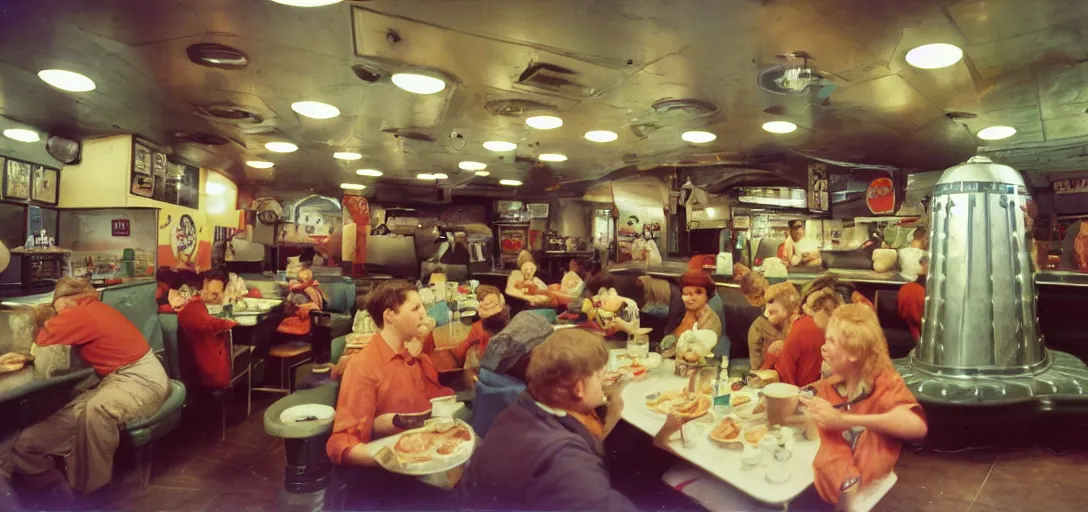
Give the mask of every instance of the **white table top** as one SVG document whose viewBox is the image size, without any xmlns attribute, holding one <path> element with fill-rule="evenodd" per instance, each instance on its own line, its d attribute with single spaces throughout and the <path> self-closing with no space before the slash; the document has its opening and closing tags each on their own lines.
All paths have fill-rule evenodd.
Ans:
<svg viewBox="0 0 1088 512">
<path fill-rule="evenodd" d="M 793 443 L 790 461 L 790 479 L 780 484 L 771 484 L 765 478 L 767 463 L 751 469 L 741 467 L 741 444 L 723 445 L 709 439 L 708 435 L 703 435 L 690 447 L 685 447 L 678 438 L 669 445 L 679 456 L 743 492 L 758 501 L 770 504 L 781 504 L 792 500 L 813 483 L 813 462 L 819 446 L 819 440 L 808 441 L 798 435 Z M 621 418 L 653 437 L 665 423 L 665 417 L 651 412 L 644 407 L 645 396 L 653 392 L 683 389 L 687 384 L 687 379 L 673 375 L 673 363 L 671 359 L 650 372 L 646 379 L 628 384 L 623 391 L 624 409 Z"/>
</svg>

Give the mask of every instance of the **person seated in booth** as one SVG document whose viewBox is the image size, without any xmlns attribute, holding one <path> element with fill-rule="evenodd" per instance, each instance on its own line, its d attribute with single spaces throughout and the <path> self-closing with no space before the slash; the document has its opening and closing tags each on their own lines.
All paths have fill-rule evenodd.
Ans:
<svg viewBox="0 0 1088 512">
<path fill-rule="evenodd" d="M 454 356 L 463 367 L 474 372 L 478 370 L 482 358 L 486 352 L 489 341 L 492 336 L 501 331 L 509 324 L 511 319 L 510 310 L 501 291 L 496 287 L 488 285 L 478 285 L 475 294 L 479 305 L 477 311 L 480 319 L 473 323 L 468 335 L 453 351 Z"/>
<path fill-rule="evenodd" d="M 833 312 L 827 325 L 827 340 L 821 349 L 822 357 L 830 371 L 830 376 L 811 385 L 816 397 L 801 396 L 805 414 L 819 427 L 820 445 L 814 461 L 815 486 L 822 499 L 843 509 L 850 510 L 852 500 L 892 472 L 900 454 L 903 441 L 919 441 L 926 436 L 928 429 L 923 410 L 895 369 L 889 355 L 886 340 L 875 313 L 864 305 L 850 304 L 839 308 Z"/>
<path fill-rule="evenodd" d="M 784 341 L 777 341 L 768 346 L 761 369 L 777 371 L 780 382 L 803 386 L 813 383 L 821 377 L 822 360 L 820 351 L 825 341 L 825 329 L 832 313 L 845 302 L 832 286 L 826 286 L 807 291 L 802 300 L 804 314 L 794 322 Z"/>
<path fill-rule="evenodd" d="M 716 286 L 712 278 L 704 271 L 689 271 L 680 276 L 680 284 L 685 313 L 680 323 L 673 332 L 662 340 L 661 345 L 663 349 L 672 348 L 685 332 L 695 329 L 713 331 L 717 337 L 721 337 L 722 329 L 721 318 L 707 305 L 716 292 Z"/>
<path fill-rule="evenodd" d="M 422 426 L 430 414 L 430 399 L 455 394 L 452 390 L 439 383 L 437 370 L 429 357 L 423 353 L 423 343 L 419 336 L 426 317 L 426 311 L 414 286 L 405 281 L 395 280 L 381 283 L 371 291 L 366 302 L 366 308 L 379 331 L 373 335 L 369 344 L 349 359 L 342 378 L 331 435 L 325 448 L 332 462 L 343 470 L 341 477 L 354 489 L 367 499 L 366 506 L 352 505 L 352 509 L 394 507 L 398 509 L 430 508 L 434 504 L 426 501 L 446 493 L 407 476 L 393 474 L 380 469 L 367 447 L 370 441 Z"/>
<path fill-rule="evenodd" d="M 789 236 L 780 248 L 778 257 L 791 267 L 819 268 L 822 264 L 819 247 L 816 241 L 805 237 L 805 220 L 793 220 L 788 223 L 789 229 Z"/>
<path fill-rule="evenodd" d="M 537 266 L 531 253 L 525 249 L 519 253 L 516 264 L 518 269 L 512 271 L 508 278 L 505 293 L 510 297 L 524 301 L 531 307 L 543 307 L 554 306 L 555 302 L 554 298 L 548 294 L 548 287 L 540 278 L 536 276 Z"/>
<path fill-rule="evenodd" d="M 581 312 L 587 316 L 587 327 L 600 331 L 606 336 L 612 336 L 620 332 L 632 335 L 636 334 L 640 327 L 639 309 L 636 302 L 632 299 L 619 295 L 614 286 L 613 280 L 610 274 L 606 272 L 598 272 L 587 281 L 584 293 L 588 297 L 582 300 Z"/>
<path fill-rule="evenodd" d="M 221 271 L 209 271 L 204 274 L 202 293 L 193 296 L 190 300 L 178 313 L 178 326 L 185 335 L 185 340 L 190 350 L 200 385 L 212 389 L 222 389 L 230 386 L 231 374 L 231 356 L 227 341 L 219 336 L 237 325 L 233 320 L 214 317 L 208 312 L 206 304 L 222 304 L 222 294 L 226 278 Z"/>
<path fill-rule="evenodd" d="M 919 261 L 918 275 L 914 281 L 901 286 L 897 295 L 897 308 L 899 315 L 907 325 L 916 344 L 919 340 L 924 311 L 926 291 L 925 287 L 928 270 L 928 256 L 922 256 Z"/>
<path fill-rule="evenodd" d="M 568 270 L 564 275 L 560 283 L 549 285 L 548 289 L 556 301 L 557 305 L 562 306 L 568 306 L 580 299 L 585 289 L 585 263 L 581 260 L 577 258 L 572 258 L 568 265 Z"/>
<path fill-rule="evenodd" d="M 748 334 L 748 345 L 751 368 L 758 368 L 762 366 L 766 349 L 776 342 L 785 340 L 789 333 L 793 322 L 797 319 L 800 307 L 800 294 L 792 283 L 786 282 L 769 286 L 764 293 L 764 313 L 751 324 Z"/>
<path fill-rule="evenodd" d="M 919 227 L 914 230 L 911 241 L 909 246 L 903 248 L 898 251 L 898 259 L 900 270 L 900 274 L 910 282 L 918 278 L 921 258 L 928 256 L 928 250 L 929 242 L 927 230 L 923 227 Z"/>
<path fill-rule="evenodd" d="M 323 310 L 327 297 L 319 287 L 320 283 L 314 279 L 313 272 L 309 267 L 304 267 L 298 272 L 297 279 L 289 281 L 285 312 L 285 316 L 276 329 L 279 333 L 299 336 L 309 334 L 311 327 L 310 312 Z"/>
<path fill-rule="evenodd" d="M 151 416 L 164 404 L 169 392 L 169 380 L 164 368 L 139 330 L 120 312 L 99 300 L 99 293 L 89 282 L 71 277 L 63 277 L 57 281 L 52 304 L 35 307 L 34 313 L 38 328 L 34 343 L 40 347 L 67 345 L 73 347 L 80 359 L 92 367 L 100 380 L 93 388 L 83 392 L 54 414 L 19 433 L 11 450 L 0 458 L 0 481 L 16 474 L 32 477 L 40 485 L 59 485 L 64 492 L 69 487 L 82 493 L 90 493 L 109 483 L 112 477 L 114 454 L 120 442 L 120 428 L 130 421 Z M 64 466 L 64 473 L 54 465 L 59 459 Z"/>
</svg>

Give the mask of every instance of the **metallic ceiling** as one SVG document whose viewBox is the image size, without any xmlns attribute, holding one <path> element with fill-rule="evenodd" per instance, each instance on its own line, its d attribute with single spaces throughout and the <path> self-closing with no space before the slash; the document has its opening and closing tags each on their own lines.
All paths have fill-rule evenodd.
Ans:
<svg viewBox="0 0 1088 512">
<path fill-rule="evenodd" d="M 331 192 L 341 181 L 374 182 L 354 175 L 355 168 L 378 168 L 386 173 L 379 183 L 403 186 L 418 172 L 446 172 L 454 183 L 476 187 L 501 178 L 525 179 L 539 152 L 564 152 L 570 160 L 549 166 L 544 181 L 595 180 L 615 170 L 724 163 L 741 168 L 779 170 L 799 153 L 836 160 L 923 170 L 942 169 L 970 157 L 979 145 L 1026 170 L 1087 169 L 1088 39 L 1084 33 L 1088 0 L 640 0 L 589 2 L 578 0 L 384 0 L 349 2 L 321 8 L 295 8 L 261 0 L 0 0 L 0 115 L 57 134 L 82 138 L 128 131 L 172 148 L 184 159 L 252 181 L 274 180 L 276 187 Z M 811 65 L 837 86 L 826 103 L 765 92 L 756 86 L 756 74 L 798 49 L 812 55 Z M 946 41 L 963 47 L 966 58 L 950 68 L 922 71 L 905 64 L 904 55 L 913 46 Z M 188 59 L 185 48 L 198 43 L 219 43 L 243 50 L 251 63 L 243 70 L 200 67 Z M 431 70 L 449 77 L 451 86 L 439 94 L 417 97 L 390 84 L 390 73 L 415 69 Z M 97 81 L 97 90 L 79 95 L 55 90 L 35 77 L 45 67 L 78 71 Z M 518 82 L 534 62 L 565 68 L 566 85 L 548 89 Z M 297 100 L 319 100 L 339 107 L 344 115 L 327 121 L 301 118 L 289 108 Z M 224 122 L 202 114 L 204 108 L 226 105 L 243 106 L 263 118 L 260 123 Z M 536 108 L 558 113 L 566 125 L 550 132 L 529 129 L 522 120 Z M 972 134 L 991 124 L 1012 124 L 1020 133 L 1004 142 L 981 144 Z M 178 140 L 182 132 L 212 133 L 231 140 L 224 146 L 206 146 Z M 705 129 L 719 135 L 715 142 L 693 147 L 678 136 L 687 129 Z M 493 138 L 518 142 L 517 156 L 488 153 L 480 144 Z M 488 162 L 491 178 L 474 178 L 456 168 L 461 159 Z M 772 135 L 759 128 L 769 120 L 791 120 L 801 128 L 791 135 Z M 302 148 L 289 156 L 268 153 L 262 145 L 270 140 L 291 140 Z M 591 128 L 619 132 L 616 142 L 595 145 L 581 136 Z M 652 108 L 665 98 L 702 100 L 703 109 Z M 363 81 L 351 69 L 358 64 L 384 75 L 376 84 Z M 256 157 L 276 162 L 271 172 L 246 168 L 243 162 Z M 338 149 L 359 151 L 365 159 L 346 163 L 331 158 Z M 948 112 L 969 112 L 978 117 L 950 120 Z"/>
</svg>

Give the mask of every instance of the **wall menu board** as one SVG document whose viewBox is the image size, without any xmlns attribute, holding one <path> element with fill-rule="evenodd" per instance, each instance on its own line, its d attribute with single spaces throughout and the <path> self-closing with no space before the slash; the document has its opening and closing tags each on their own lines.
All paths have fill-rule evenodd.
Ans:
<svg viewBox="0 0 1088 512">
<path fill-rule="evenodd" d="M 166 154 L 156 150 L 151 145 L 134 138 L 133 143 L 131 181 L 130 192 L 134 195 L 195 209 L 199 208 L 199 168 L 175 162 L 169 160 Z"/>
</svg>

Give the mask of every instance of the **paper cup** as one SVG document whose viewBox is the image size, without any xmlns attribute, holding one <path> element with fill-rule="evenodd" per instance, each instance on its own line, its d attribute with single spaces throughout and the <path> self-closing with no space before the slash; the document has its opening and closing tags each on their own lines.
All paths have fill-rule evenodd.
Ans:
<svg viewBox="0 0 1088 512">
<path fill-rule="evenodd" d="M 795 414 L 799 401 L 799 395 L 800 389 L 796 386 L 784 383 L 772 383 L 763 388 L 762 392 L 766 399 L 768 424 L 773 425 L 785 425 L 787 419 Z"/>
</svg>

